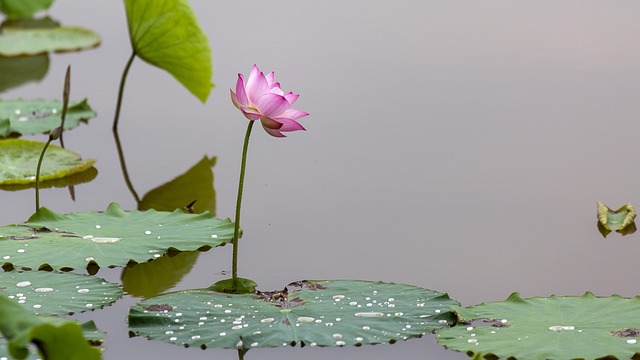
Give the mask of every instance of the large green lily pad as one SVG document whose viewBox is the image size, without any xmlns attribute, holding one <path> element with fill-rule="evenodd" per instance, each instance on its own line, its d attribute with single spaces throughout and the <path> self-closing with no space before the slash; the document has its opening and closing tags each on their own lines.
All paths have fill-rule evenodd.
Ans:
<svg viewBox="0 0 640 360">
<path fill-rule="evenodd" d="M 104 212 L 87 212 L 62 215 L 45 208 L 39 209 L 26 223 L 0 227 L 0 259 L 16 268 L 34 269 L 39 268 L 67 269 L 82 268 L 92 265 L 103 267 L 112 267 L 149 261 L 159 257 L 171 249 L 182 251 L 205 250 L 224 244 L 232 239 L 234 226 L 232 221 L 213 218 L 209 213 L 197 214 L 186 214 L 180 211 L 166 212 L 151 210 L 144 212 L 122 210 L 118 204 L 112 202 Z"/>
<path fill-rule="evenodd" d="M 454 327 L 439 330 L 436 334 L 438 343 L 450 349 L 464 352 L 478 359 L 487 358 L 541 360 L 550 359 L 629 359 L 640 354 L 640 296 L 630 299 L 615 295 L 610 297 L 597 297 L 590 293 L 580 296 L 555 296 L 525 299 L 515 292 L 506 301 L 486 303 L 466 308 L 457 306 L 451 307 L 462 323 Z"/>
<path fill-rule="evenodd" d="M 5 140 L 0 140 L 0 185 L 23 184 L 35 183 L 37 163 L 43 148 L 45 144 L 40 142 L 20 139 L 9 139 Z M 87 170 L 95 163 L 95 160 L 83 160 L 78 154 L 54 145 L 50 145 L 47 150 L 41 168 L 40 177 L 40 181 L 54 180 Z"/>
<path fill-rule="evenodd" d="M 101 351 L 92 345 L 83 334 L 83 327 L 73 320 L 51 317 L 38 316 L 34 315 L 4 295 L 0 294 L 0 333 L 8 340 L 8 351 L 12 358 L 23 359 L 28 356 L 34 344 L 38 344 L 38 349 L 42 358 L 50 360 L 96 360 L 101 359 Z M 7 350 L 4 346 L 0 347 L 0 351 Z M 92 323 L 88 325 L 96 329 Z M 0 345 L 4 345 L 4 341 L 0 341 Z"/>
<path fill-rule="evenodd" d="M 194 95 L 204 103 L 212 88 L 211 78 L 212 72 L 211 51 L 206 37 L 200 28 L 193 12 L 186 0 L 125 0 L 131 42 L 135 54 L 147 62 L 170 73 Z"/>
<path fill-rule="evenodd" d="M 26 135 L 48 133 L 53 129 L 59 127 L 61 122 L 60 118 L 63 106 L 62 101 L 56 100 L 0 100 L 0 137 L 6 137 L 10 135 Z M 71 129 L 77 126 L 82 122 L 86 122 L 97 115 L 89 105 L 86 99 L 81 101 L 69 105 L 65 119 L 65 130 Z"/>
<path fill-rule="evenodd" d="M 90 30 L 78 27 L 70 27 L 63 26 L 52 28 L 28 29 L 5 27 L 0 35 L 0 56 L 16 56 L 35 55 L 53 51 L 58 52 L 73 51 L 92 48 L 100 45 L 100 37 L 94 32 Z"/>
<path fill-rule="evenodd" d="M 111 304 L 122 297 L 122 292 L 118 285 L 97 277 L 72 273 L 65 273 L 38 271 L 17 272 L 12 270 L 11 272 L 0 272 L 0 293 L 15 301 L 34 314 L 55 315 L 64 315 L 98 309 Z"/>
<path fill-rule="evenodd" d="M 387 343 L 418 337 L 451 323 L 453 319 L 448 307 L 458 303 L 442 293 L 413 286 L 389 283 L 351 280 L 317 281 L 302 281 L 289 284 L 286 290 L 253 294 L 226 294 L 203 289 L 190 290 L 171 293 L 147 299 L 132 307 L 129 314 L 129 327 L 133 333 L 154 340 L 188 346 L 243 349 L 301 345 L 320 346 L 339 346 Z"/>
</svg>

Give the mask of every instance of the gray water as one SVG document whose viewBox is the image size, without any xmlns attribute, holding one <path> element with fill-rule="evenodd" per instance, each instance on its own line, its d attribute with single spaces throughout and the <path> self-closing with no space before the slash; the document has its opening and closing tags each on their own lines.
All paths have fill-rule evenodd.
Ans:
<svg viewBox="0 0 640 360">
<path fill-rule="evenodd" d="M 308 129 L 277 140 L 256 127 L 251 142 L 242 218 L 245 232 L 240 249 L 240 275 L 255 280 L 263 290 L 279 289 L 289 282 L 302 279 L 369 279 L 411 284 L 446 292 L 465 306 L 504 299 L 516 290 L 526 297 L 583 294 L 635 296 L 640 293 L 637 283 L 638 234 L 624 237 L 614 233 L 605 239 L 596 230 L 596 200 L 616 208 L 627 202 L 640 205 L 640 170 L 636 168 L 640 81 L 640 4 L 636 2 L 562 1 L 404 1 L 400 3 L 364 1 L 255 1 L 229 2 L 194 0 L 190 1 L 212 46 L 215 88 L 204 106 L 167 73 L 136 59 L 129 75 L 119 128 L 131 179 L 141 195 L 187 170 L 205 154 L 219 157 L 214 169 L 218 217 L 233 216 L 245 119 L 230 102 L 229 89 L 234 87 L 238 71 L 247 74 L 255 62 L 264 72 L 274 71 L 284 90 L 301 94 L 296 107 L 312 114 L 300 121 Z M 88 98 L 99 117 L 65 135 L 66 147 L 97 161 L 99 175 L 93 182 L 76 186 L 76 201 L 70 199 L 67 189 L 47 189 L 42 192 L 42 204 L 61 213 L 104 209 L 112 200 L 131 210 L 137 206 L 123 181 L 110 128 L 120 74 L 130 53 L 123 3 L 119 1 L 58 0 L 48 13 L 65 24 L 89 27 L 102 35 L 102 46 L 85 52 L 52 55 L 47 78 L 1 94 L 2 98 L 60 98 L 65 66 L 72 65 L 72 99 Z M 105 359 L 236 358 L 235 351 L 189 349 L 128 337 L 124 320 L 129 306 L 138 300 L 129 296 L 109 308 L 80 317 L 96 319 L 98 327 L 108 331 Z M 356 359 L 465 359 L 466 355 L 442 349 L 429 336 L 395 344 L 335 349 L 279 349 L 251 350 L 248 359 Z M 194 269 L 175 289 L 202 288 L 224 277 L 219 272 L 230 269 L 231 246 L 202 253 Z M 2 224 L 25 221 L 34 210 L 32 190 L 0 193 Z M 120 270 L 102 269 L 98 275 L 117 282 Z"/>
</svg>

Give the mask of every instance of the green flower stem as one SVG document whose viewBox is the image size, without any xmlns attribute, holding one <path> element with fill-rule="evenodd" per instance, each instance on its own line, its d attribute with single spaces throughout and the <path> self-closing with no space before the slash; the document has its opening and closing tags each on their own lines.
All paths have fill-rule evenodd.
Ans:
<svg viewBox="0 0 640 360">
<path fill-rule="evenodd" d="M 240 218 L 242 197 L 246 164 L 247 154 L 250 135 L 254 121 L 249 121 L 247 128 L 243 147 L 241 168 L 239 182 L 236 206 L 234 231 L 233 242 L 233 252 L 232 273 L 232 277 L 234 280 L 238 278 L 237 274 L 238 244 L 240 225 Z"/>
<path fill-rule="evenodd" d="M 113 131 L 116 132 L 118 124 L 121 105 L 122 101 L 122 97 L 124 92 L 124 88 L 127 76 L 132 63 L 136 55 L 134 50 L 133 51 L 123 71 L 119 88 L 117 103 L 114 118 L 113 127 Z"/>
<path fill-rule="evenodd" d="M 40 177 L 41 165 L 43 161 L 44 156 L 49 145 L 53 139 L 50 135 L 48 140 L 45 144 L 39 158 L 36 171 L 35 188 L 35 193 L 36 210 L 37 212 L 40 208 L 39 184 Z"/>
</svg>

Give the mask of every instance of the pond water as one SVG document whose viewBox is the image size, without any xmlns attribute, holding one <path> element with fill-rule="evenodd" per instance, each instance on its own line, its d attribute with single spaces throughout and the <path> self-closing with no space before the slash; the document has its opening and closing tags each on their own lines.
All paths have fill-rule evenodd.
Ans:
<svg viewBox="0 0 640 360">
<path fill-rule="evenodd" d="M 256 127 L 251 141 L 243 207 L 244 236 L 240 245 L 240 275 L 255 280 L 262 290 L 280 289 L 291 281 L 305 279 L 366 279 L 412 284 L 448 293 L 465 306 L 504 299 L 517 290 L 525 297 L 584 294 L 634 296 L 640 293 L 635 265 L 640 251 L 639 234 L 622 237 L 615 233 L 604 239 L 596 229 L 596 200 L 616 208 L 627 202 L 640 205 L 640 170 L 635 169 L 640 108 L 640 44 L 640 4 L 632 2 L 564 1 L 509 2 L 437 1 L 373 2 L 369 1 L 277 2 L 213 2 L 197 0 L 190 1 L 212 46 L 215 87 L 204 106 L 168 74 L 137 59 L 128 77 L 119 129 L 132 183 L 140 195 L 184 172 L 205 155 L 218 157 L 214 168 L 218 217 L 233 217 L 242 142 L 246 121 L 228 98 L 238 72 L 247 73 L 255 62 L 264 72 L 273 71 L 285 90 L 301 94 L 296 107 L 312 114 L 301 121 L 308 131 L 292 133 L 285 139 L 274 139 Z M 65 134 L 66 147 L 97 161 L 98 176 L 94 181 L 75 187 L 75 202 L 65 188 L 42 190 L 41 204 L 62 213 L 103 209 L 114 200 L 127 210 L 137 207 L 124 182 L 111 129 L 119 79 L 130 51 L 123 4 L 118 1 L 58 1 L 48 13 L 66 25 L 87 26 L 102 35 L 101 47 L 83 52 L 51 55 L 47 78 L 0 94 L 4 98 L 60 98 L 65 68 L 72 64 L 72 99 L 88 98 L 99 117 Z M 93 320 L 107 333 L 105 359 L 236 358 L 235 351 L 189 349 L 128 337 L 124 320 L 129 306 L 140 300 L 129 296 L 108 308 L 78 317 Z M 250 351 L 246 358 L 366 359 L 465 359 L 466 355 L 441 349 L 432 336 L 395 344 L 336 349 L 271 349 Z M 193 269 L 174 289 L 205 288 L 230 272 L 231 246 L 202 253 Z M 34 211 L 34 192 L 0 192 L 2 223 L 24 222 Z M 120 269 L 102 269 L 98 275 L 118 282 Z"/>
</svg>

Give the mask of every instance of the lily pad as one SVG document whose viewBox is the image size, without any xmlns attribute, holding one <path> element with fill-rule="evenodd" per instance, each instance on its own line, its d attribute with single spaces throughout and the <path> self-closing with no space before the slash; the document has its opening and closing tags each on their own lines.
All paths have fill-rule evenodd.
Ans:
<svg viewBox="0 0 640 360">
<path fill-rule="evenodd" d="M 38 349 L 42 358 L 53 360 L 61 360 L 78 359 L 96 360 L 101 359 L 101 353 L 99 349 L 91 345 L 83 335 L 83 328 L 76 321 L 53 317 L 35 316 L 15 302 L 0 294 L 0 332 L 8 341 L 9 354 L 14 358 L 23 359 L 29 355 L 31 344 L 38 344 Z"/>
<path fill-rule="evenodd" d="M 122 210 L 118 204 L 112 202 L 104 212 L 87 212 L 62 215 L 45 208 L 39 209 L 26 223 L 0 227 L 0 259 L 10 255 L 6 262 L 17 268 L 33 269 L 40 268 L 66 269 L 83 268 L 93 264 L 102 267 L 112 267 L 149 261 L 160 257 L 170 249 L 182 251 L 205 250 L 230 242 L 233 235 L 233 222 L 228 219 L 223 220 L 214 218 L 208 213 L 198 214 L 186 214 L 180 211 L 166 212 L 151 210 L 144 212 Z"/>
<path fill-rule="evenodd" d="M 0 0 L 0 11 L 6 15 L 10 18 L 27 18 L 32 16 L 38 12 L 46 10 L 50 7 L 54 0 Z"/>
<path fill-rule="evenodd" d="M 212 74 L 211 51 L 206 37 L 200 28 L 193 12 L 186 0 L 125 0 L 125 4 L 129 28 L 130 37 L 134 53 L 147 62 L 170 73 L 194 95 L 204 103 L 212 88 L 211 78 Z"/>
<path fill-rule="evenodd" d="M 62 101 L 56 100 L 14 100 L 12 101 L 0 100 L 0 129 L 7 129 L 0 133 L 0 137 L 6 137 L 13 134 L 26 135 L 48 133 L 53 129 L 60 126 L 60 118 L 63 105 Z M 86 99 L 76 103 L 71 103 L 67 110 L 64 129 L 68 130 L 78 126 L 82 122 L 87 122 L 87 120 L 96 116 L 95 112 L 89 105 Z M 9 123 L 8 127 L 1 123 Z"/>
<path fill-rule="evenodd" d="M 536 360 L 555 359 L 629 359 L 640 354 L 640 296 L 630 299 L 615 295 L 610 297 L 597 297 L 590 293 L 579 296 L 555 296 L 525 299 L 515 292 L 506 301 L 486 303 L 466 308 L 457 306 L 451 307 L 461 323 L 454 327 L 439 330 L 436 334 L 438 343 L 450 349 L 464 352 L 475 358 L 511 358 Z"/>
<path fill-rule="evenodd" d="M 319 346 L 338 346 L 389 343 L 418 337 L 451 323 L 453 319 L 448 307 L 458 303 L 444 294 L 414 286 L 389 283 L 351 280 L 317 281 L 301 281 L 289 284 L 285 290 L 252 294 L 226 294 L 204 289 L 187 290 L 158 296 L 145 300 L 131 308 L 129 314 L 129 326 L 133 334 L 164 342 L 187 346 L 244 349 L 302 345 Z"/>
<path fill-rule="evenodd" d="M 49 54 L 41 54 L 35 56 L 23 58 L 0 58 L 0 74 L 3 74 L 0 78 L 0 93 L 27 83 L 42 80 L 48 72 L 49 66 Z"/>
<path fill-rule="evenodd" d="M 21 184 L 35 183 L 36 171 L 38 159 L 45 144 L 40 142 L 20 139 L 8 139 L 0 141 L 0 185 Z M 54 145 L 50 145 L 46 153 L 41 167 L 40 180 L 44 181 L 58 179 L 87 170 L 95 163 L 95 160 L 83 160 L 78 154 Z"/>
<path fill-rule="evenodd" d="M 90 182 L 95 179 L 98 174 L 98 170 L 94 167 L 90 167 L 89 169 L 60 179 L 57 179 L 41 182 L 39 187 L 40 189 L 53 188 L 65 188 L 65 187 L 78 185 Z M 35 182 L 30 184 L 0 185 L 0 190 L 7 191 L 17 191 L 29 189 L 33 189 L 35 186 Z"/>
<path fill-rule="evenodd" d="M 25 29 L 9 27 L 4 28 L 0 36 L 0 56 L 17 56 L 34 55 L 51 52 L 51 51 L 58 52 L 73 51 L 92 48 L 100 45 L 100 37 L 94 32 L 85 28 L 60 26 L 62 27 L 35 29 Z"/>
<path fill-rule="evenodd" d="M 39 271 L 20 272 L 12 271 L 10 272 L 0 272 L 0 293 L 15 301 L 34 314 L 55 315 L 65 315 L 98 309 L 111 304 L 123 296 L 119 286 L 97 277 L 72 273 L 63 273 Z M 4 262 L 11 259 L 5 259 L 0 262 Z"/>
</svg>

